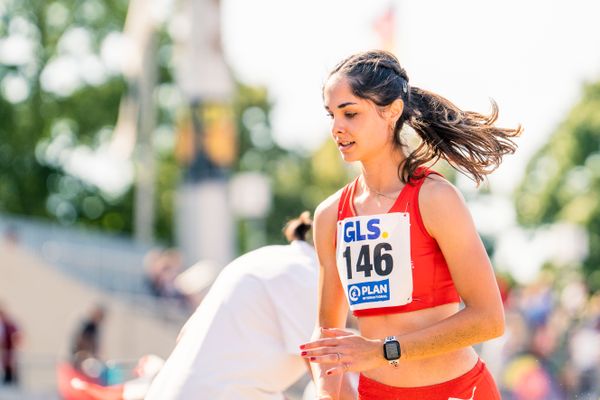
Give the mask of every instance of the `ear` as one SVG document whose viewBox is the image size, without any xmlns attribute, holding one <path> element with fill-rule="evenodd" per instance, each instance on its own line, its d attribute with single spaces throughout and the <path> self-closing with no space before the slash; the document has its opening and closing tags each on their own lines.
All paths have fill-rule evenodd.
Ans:
<svg viewBox="0 0 600 400">
<path fill-rule="evenodd" d="M 385 117 L 389 120 L 387 121 L 393 125 L 394 125 L 398 120 L 402 114 L 404 106 L 403 99 L 397 99 L 386 107 L 384 113 Z"/>
<path fill-rule="evenodd" d="M 402 114 L 404 106 L 404 103 L 402 99 L 397 99 L 389 106 L 390 116 L 393 119 L 394 123 L 399 119 Z"/>
</svg>

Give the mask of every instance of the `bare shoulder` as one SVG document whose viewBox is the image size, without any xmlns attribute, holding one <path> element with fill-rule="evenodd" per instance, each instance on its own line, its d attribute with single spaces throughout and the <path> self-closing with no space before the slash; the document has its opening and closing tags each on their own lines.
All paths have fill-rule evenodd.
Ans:
<svg viewBox="0 0 600 400">
<path fill-rule="evenodd" d="M 421 210 L 438 209 L 445 210 L 449 208 L 465 205 L 464 198 L 458 189 L 451 183 L 439 175 L 431 174 L 425 180 L 421 188 L 419 195 L 419 203 Z"/>
<path fill-rule="evenodd" d="M 324 251 L 328 252 L 335 248 L 335 241 L 338 207 L 342 192 L 342 188 L 321 202 L 317 207 L 314 214 L 313 233 L 313 238 L 316 249 L 320 257 L 324 254 Z"/>
<path fill-rule="evenodd" d="M 432 236 L 437 238 L 444 231 L 448 229 L 455 230 L 460 226 L 463 227 L 471 224 L 471 218 L 464 199 L 459 190 L 452 184 L 440 176 L 431 174 L 426 180 L 421 188 L 419 195 L 419 207 L 424 225 L 426 229 Z"/>
<path fill-rule="evenodd" d="M 321 202 L 317 207 L 314 214 L 315 218 L 315 224 L 321 225 L 333 222 L 334 224 L 337 220 L 337 216 L 338 206 L 341 196 L 343 189 L 341 189 L 336 192 Z"/>
</svg>

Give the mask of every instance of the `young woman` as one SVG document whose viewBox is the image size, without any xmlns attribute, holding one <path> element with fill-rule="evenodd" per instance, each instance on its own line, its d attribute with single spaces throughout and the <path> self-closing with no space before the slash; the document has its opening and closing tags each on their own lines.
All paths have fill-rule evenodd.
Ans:
<svg viewBox="0 0 600 400">
<path fill-rule="evenodd" d="M 382 51 L 370 51 L 350 56 L 333 69 L 325 84 L 323 94 L 326 111 L 332 118 L 331 133 L 345 162 L 360 162 L 362 172 L 355 180 L 319 205 L 315 214 L 314 237 L 320 266 L 318 331 L 314 340 L 301 346 L 301 353 L 316 369 L 317 385 L 321 399 L 338 399 L 340 377 L 347 371 L 360 371 L 359 399 L 432 399 L 500 399 L 495 383 L 471 345 L 502 335 L 504 327 L 503 308 L 492 267 L 461 195 L 452 184 L 425 166 L 441 158 L 479 182 L 499 165 L 503 155 L 514 152 L 516 147 L 511 139 L 521 134 L 521 128 L 507 129 L 494 127 L 498 112 L 495 102 L 490 116 L 462 110 L 443 97 L 409 85 L 407 75 L 393 54 Z M 405 123 L 415 130 L 423 142 L 409 153 L 400 133 Z M 360 335 L 343 330 L 348 307 L 358 319 Z"/>
</svg>

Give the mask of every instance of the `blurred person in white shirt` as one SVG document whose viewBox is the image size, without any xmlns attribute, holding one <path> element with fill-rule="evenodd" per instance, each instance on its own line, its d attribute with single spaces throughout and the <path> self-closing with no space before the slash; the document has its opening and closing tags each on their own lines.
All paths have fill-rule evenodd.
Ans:
<svg viewBox="0 0 600 400">
<path fill-rule="evenodd" d="M 310 338 L 317 315 L 318 268 L 314 248 L 305 241 L 312 224 L 309 213 L 305 212 L 298 218 L 290 221 L 283 230 L 290 244 L 265 246 L 241 256 L 225 267 L 212 286 L 203 301 L 183 327 L 176 346 L 150 387 L 146 400 L 229 399 L 277 400 L 285 398 L 283 393 L 310 369 L 298 353 L 298 346 Z M 347 398 L 355 398 L 353 393 Z"/>
</svg>

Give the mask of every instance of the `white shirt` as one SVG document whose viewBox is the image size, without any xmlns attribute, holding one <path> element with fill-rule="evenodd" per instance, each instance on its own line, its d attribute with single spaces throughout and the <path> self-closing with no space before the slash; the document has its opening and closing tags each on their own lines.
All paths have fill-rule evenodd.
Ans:
<svg viewBox="0 0 600 400">
<path fill-rule="evenodd" d="M 283 399 L 282 393 L 306 372 L 306 364 L 299 355 L 299 344 L 310 340 L 317 314 L 317 289 L 318 273 L 316 256 L 313 248 L 305 242 L 295 241 L 288 245 L 263 247 L 240 257 L 225 267 L 198 308 L 185 325 L 182 336 L 149 390 L 145 400 L 176 400 L 199 399 L 223 400 L 257 399 Z"/>
</svg>

